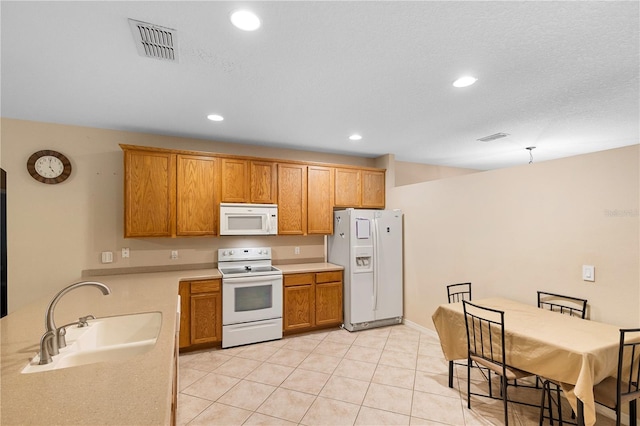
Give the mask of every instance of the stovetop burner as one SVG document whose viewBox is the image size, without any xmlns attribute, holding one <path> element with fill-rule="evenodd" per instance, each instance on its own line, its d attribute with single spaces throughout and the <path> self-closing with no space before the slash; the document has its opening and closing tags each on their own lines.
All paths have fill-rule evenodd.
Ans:
<svg viewBox="0 0 640 426">
<path fill-rule="evenodd" d="M 222 249 L 218 249 L 218 267 L 224 278 L 246 276 L 271 275 L 282 275 L 281 271 L 271 265 L 271 248 L 265 247 L 259 248 L 244 248 Z"/>
</svg>

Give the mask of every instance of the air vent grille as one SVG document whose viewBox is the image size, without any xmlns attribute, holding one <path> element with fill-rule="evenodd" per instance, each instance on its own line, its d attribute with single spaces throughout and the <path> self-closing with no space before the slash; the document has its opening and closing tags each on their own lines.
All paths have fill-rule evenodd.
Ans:
<svg viewBox="0 0 640 426">
<path fill-rule="evenodd" d="M 510 134 L 504 133 L 497 133 L 495 134 L 494 134 L 477 139 L 479 141 L 483 142 L 487 142 L 506 137 Z"/>
<path fill-rule="evenodd" d="M 170 61 L 178 62 L 177 45 L 177 31 L 172 29 L 131 19 L 128 20 L 131 28 L 138 52 L 141 56 Z"/>
</svg>

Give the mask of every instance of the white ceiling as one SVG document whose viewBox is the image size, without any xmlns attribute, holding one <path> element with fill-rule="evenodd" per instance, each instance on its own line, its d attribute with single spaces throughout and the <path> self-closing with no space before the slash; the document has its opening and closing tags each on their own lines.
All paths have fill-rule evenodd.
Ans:
<svg viewBox="0 0 640 426">
<path fill-rule="evenodd" d="M 529 162 L 528 146 L 534 146 L 535 162 L 639 143 L 639 1 L 516 2 L 427 1 L 419 2 L 132 2 L 23 2 L 1 1 L 1 113 L 3 117 L 299 149 L 374 157 L 391 152 L 397 160 L 490 170 Z M 178 64 L 138 56 L 127 18 L 177 29 L 179 60 Z M 243 32 L 230 25 L 229 14 L 239 8 L 248 8 L 260 15 L 262 26 L 257 32 Z M 450 84 L 463 73 L 477 76 L 477 84 L 459 90 Z M 510 134 L 507 138 L 485 143 L 475 140 L 501 131 Z M 218 124 L 205 119 L 213 112 L 226 118 Z M 348 141 L 349 134 L 362 133 L 362 141 Z"/>
</svg>

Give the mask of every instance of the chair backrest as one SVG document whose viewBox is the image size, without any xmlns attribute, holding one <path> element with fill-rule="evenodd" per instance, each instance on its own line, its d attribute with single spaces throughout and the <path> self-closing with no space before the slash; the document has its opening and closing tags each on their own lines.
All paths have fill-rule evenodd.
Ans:
<svg viewBox="0 0 640 426">
<path fill-rule="evenodd" d="M 463 306 L 467 336 L 468 353 L 470 358 L 473 356 L 478 357 L 495 364 L 502 365 L 504 377 L 506 368 L 505 363 L 506 354 L 505 356 L 504 312 L 499 310 L 480 306 L 463 300 Z"/>
<path fill-rule="evenodd" d="M 545 292 L 541 291 L 537 291 L 538 303 L 538 308 L 546 309 L 568 315 L 580 317 L 580 318 L 584 319 L 586 315 L 586 311 L 587 299 L 583 299 L 574 297 Z"/>
<path fill-rule="evenodd" d="M 471 293 L 471 283 L 470 282 L 466 283 L 462 283 L 447 285 L 448 302 L 450 303 L 459 302 L 463 300 L 467 300 L 468 301 L 472 300 Z"/>
<path fill-rule="evenodd" d="M 620 341 L 617 376 L 617 404 L 620 406 L 625 403 L 640 398 L 640 328 L 634 329 L 620 329 Z"/>
</svg>

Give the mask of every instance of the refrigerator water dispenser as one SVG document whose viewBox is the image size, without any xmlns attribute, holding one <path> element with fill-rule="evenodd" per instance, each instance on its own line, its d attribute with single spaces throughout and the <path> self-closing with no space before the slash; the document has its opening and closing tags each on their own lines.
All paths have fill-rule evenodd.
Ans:
<svg viewBox="0 0 640 426">
<path fill-rule="evenodd" d="M 373 264 L 373 246 L 367 246 L 363 247 L 354 247 L 354 261 L 352 267 L 354 273 L 372 272 Z"/>
</svg>

